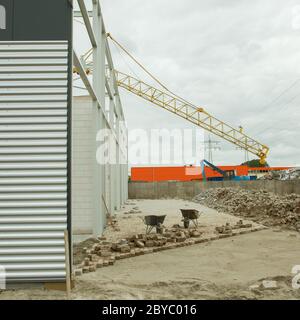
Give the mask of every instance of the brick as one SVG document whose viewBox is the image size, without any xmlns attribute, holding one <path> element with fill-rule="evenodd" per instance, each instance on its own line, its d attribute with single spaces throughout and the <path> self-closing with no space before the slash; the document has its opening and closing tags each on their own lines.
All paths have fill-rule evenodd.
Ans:
<svg viewBox="0 0 300 320">
<path fill-rule="evenodd" d="M 120 245 L 127 245 L 128 244 L 128 240 L 126 239 L 121 239 L 119 242 Z"/>
<path fill-rule="evenodd" d="M 130 256 L 133 257 L 136 255 L 136 252 L 133 248 L 130 252 Z"/>
<path fill-rule="evenodd" d="M 112 243 L 111 248 L 111 250 L 116 251 L 117 251 L 118 244 L 116 243 Z"/>
<path fill-rule="evenodd" d="M 107 251 L 111 250 L 111 246 L 113 245 L 98 245 L 98 247 L 97 252 L 99 250 L 103 251 Z"/>
<path fill-rule="evenodd" d="M 99 258 L 98 255 L 94 254 L 92 256 L 92 260 L 91 261 L 93 262 L 98 261 Z"/>
<path fill-rule="evenodd" d="M 219 236 L 220 240 L 222 238 L 227 238 L 231 236 L 231 234 L 220 234 Z"/>
<path fill-rule="evenodd" d="M 109 251 L 101 251 L 100 255 L 102 256 L 100 257 L 110 257 L 111 256 L 111 252 Z"/>
<path fill-rule="evenodd" d="M 145 246 L 148 247 L 153 247 L 154 245 L 154 241 L 152 240 L 148 240 L 145 242 Z"/>
<path fill-rule="evenodd" d="M 90 259 L 89 258 L 85 258 L 84 261 L 84 266 L 89 266 L 90 264 Z"/>
<path fill-rule="evenodd" d="M 197 238 L 201 236 L 201 233 L 195 230 L 193 231 L 192 231 L 190 235 L 193 237 L 197 237 Z"/>
<path fill-rule="evenodd" d="M 127 245 L 121 245 L 120 247 L 120 251 L 121 253 L 125 253 L 130 252 L 130 246 L 126 244 Z"/>
<path fill-rule="evenodd" d="M 101 248 L 100 247 L 98 244 L 94 244 L 92 247 L 92 250 L 97 251 Z"/>
<path fill-rule="evenodd" d="M 96 270 L 96 266 L 97 265 L 93 264 L 89 266 L 89 271 L 91 272 L 95 272 Z"/>
<path fill-rule="evenodd" d="M 112 244 L 112 242 L 110 241 L 101 241 L 101 244 L 99 245 L 104 246 L 111 246 Z"/>
<path fill-rule="evenodd" d="M 89 266 L 85 266 L 84 268 L 83 266 L 82 272 L 85 273 L 89 273 L 90 271 L 89 270 Z"/>
<path fill-rule="evenodd" d="M 145 244 L 141 241 L 136 241 L 135 244 L 138 248 L 144 248 L 145 246 Z"/>
<path fill-rule="evenodd" d="M 93 256 L 91 252 L 90 254 L 87 255 L 89 256 L 87 256 L 90 261 L 92 261 L 92 258 Z"/>
<path fill-rule="evenodd" d="M 74 271 L 74 275 L 77 276 L 81 276 L 83 272 L 83 270 L 81 269 L 77 269 Z"/>
<path fill-rule="evenodd" d="M 103 260 L 98 260 L 97 264 L 96 262 L 96 267 L 99 268 L 103 267 Z"/>
<path fill-rule="evenodd" d="M 111 259 L 107 262 L 109 262 L 109 265 L 114 265 L 115 261 L 115 259 Z"/>
</svg>

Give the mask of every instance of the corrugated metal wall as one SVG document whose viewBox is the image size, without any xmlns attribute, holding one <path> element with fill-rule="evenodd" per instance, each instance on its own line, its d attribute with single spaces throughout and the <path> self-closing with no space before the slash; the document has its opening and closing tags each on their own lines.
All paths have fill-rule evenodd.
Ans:
<svg viewBox="0 0 300 320">
<path fill-rule="evenodd" d="M 64 232 L 67 227 L 67 135 L 68 123 L 67 119 L 68 83 L 68 41 L 52 42 L 14 42 L 0 42 L 0 265 L 5 267 L 9 281 L 46 281 L 61 280 L 65 278 L 65 265 Z"/>
</svg>

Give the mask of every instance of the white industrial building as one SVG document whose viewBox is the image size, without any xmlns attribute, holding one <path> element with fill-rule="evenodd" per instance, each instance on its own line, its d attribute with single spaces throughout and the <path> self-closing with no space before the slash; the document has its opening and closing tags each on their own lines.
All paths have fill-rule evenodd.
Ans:
<svg viewBox="0 0 300 320">
<path fill-rule="evenodd" d="M 127 198 L 128 176 L 128 169 L 126 164 L 109 163 L 109 158 L 106 164 L 98 165 L 96 157 L 96 148 L 100 148 L 102 141 L 96 141 L 96 137 L 99 124 L 103 129 L 107 129 L 101 109 L 95 109 L 92 99 L 88 96 L 79 96 L 74 98 L 73 104 L 72 127 L 73 144 L 72 151 L 72 225 L 74 240 L 81 240 L 87 237 L 100 235 L 105 226 L 107 210 L 111 214 L 118 210 Z M 110 124 L 116 129 L 116 136 L 111 133 L 111 139 L 107 139 L 106 150 L 115 149 L 115 156 L 118 152 L 123 159 L 127 159 L 127 134 L 126 127 L 123 126 L 124 120 L 121 104 L 119 102 L 117 105 L 111 104 L 107 112 L 114 113 L 118 115 L 115 119 L 116 125 Z M 119 142 L 115 137 L 122 142 L 120 149 Z M 118 123 L 121 123 L 122 131 L 121 129 Z M 114 119 L 112 115 L 109 119 Z"/>
</svg>

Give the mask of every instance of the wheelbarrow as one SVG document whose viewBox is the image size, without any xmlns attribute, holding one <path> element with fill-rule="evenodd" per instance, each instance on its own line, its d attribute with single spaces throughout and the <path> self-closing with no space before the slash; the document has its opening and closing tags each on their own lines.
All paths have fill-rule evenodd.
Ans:
<svg viewBox="0 0 300 320">
<path fill-rule="evenodd" d="M 200 216 L 199 211 L 194 209 L 180 209 L 182 214 L 183 219 L 182 220 L 184 224 L 184 228 L 189 228 L 190 222 L 191 221 L 197 229 L 198 225 L 198 219 Z"/>
<path fill-rule="evenodd" d="M 162 225 L 165 219 L 166 215 L 146 215 L 148 216 L 144 216 L 143 220 L 146 226 L 146 234 L 149 234 L 155 226 L 157 234 L 158 233 L 162 233 L 163 232 L 163 228 Z"/>
</svg>

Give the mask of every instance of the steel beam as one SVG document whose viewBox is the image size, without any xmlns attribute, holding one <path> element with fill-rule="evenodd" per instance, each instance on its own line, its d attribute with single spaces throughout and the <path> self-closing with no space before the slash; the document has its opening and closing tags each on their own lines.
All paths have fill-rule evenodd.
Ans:
<svg viewBox="0 0 300 320">
<path fill-rule="evenodd" d="M 89 36 L 91 43 L 94 48 L 97 47 L 97 43 L 95 35 L 90 21 L 88 12 L 85 5 L 84 0 L 77 0 L 82 16 L 83 19 Z"/>
<path fill-rule="evenodd" d="M 74 50 L 73 51 L 73 61 L 76 68 L 80 76 L 82 81 L 90 95 L 93 100 L 93 101 L 97 102 L 98 108 L 100 108 L 103 115 L 105 121 L 109 129 L 111 129 L 115 138 L 116 141 L 119 145 L 119 141 L 118 138 L 109 121 L 103 107 L 102 108 L 100 100 L 98 97 L 97 93 L 95 92 L 93 87 L 90 81 L 85 72 L 85 70 L 81 63 L 81 62 L 77 54 L 76 54 Z"/>
<path fill-rule="evenodd" d="M 75 10 L 73 12 L 73 16 L 76 18 L 82 18 L 82 14 L 81 11 Z M 93 12 L 91 11 L 87 11 L 89 17 L 92 18 L 93 16 Z"/>
<path fill-rule="evenodd" d="M 93 100 L 96 101 L 98 100 L 93 88 L 85 72 L 85 70 L 81 63 L 81 62 L 74 50 L 73 52 L 73 56 L 74 64 L 85 86 Z"/>
</svg>

